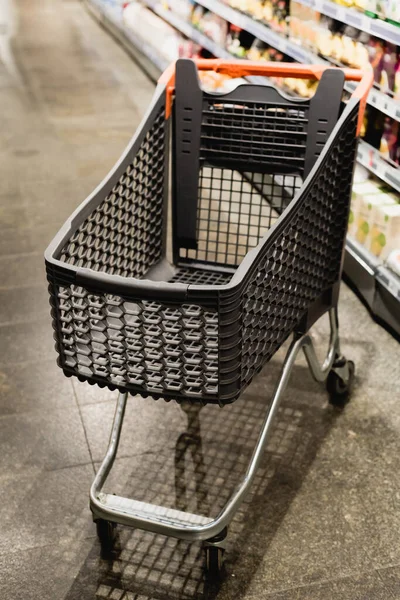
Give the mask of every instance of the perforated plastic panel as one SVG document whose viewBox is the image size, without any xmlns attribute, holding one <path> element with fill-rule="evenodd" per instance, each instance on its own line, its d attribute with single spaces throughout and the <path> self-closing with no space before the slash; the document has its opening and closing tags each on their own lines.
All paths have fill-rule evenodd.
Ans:
<svg viewBox="0 0 400 600">
<path fill-rule="evenodd" d="M 294 104 L 255 102 L 236 103 L 225 101 L 207 99 L 207 106 L 203 111 L 201 142 L 201 155 L 209 164 L 217 164 L 221 161 L 226 164 L 230 162 L 246 162 L 249 169 L 257 168 L 262 171 L 273 172 L 277 170 L 277 165 L 284 167 L 284 172 L 296 171 L 301 172 L 304 166 L 308 120 L 308 106 L 299 107 Z"/>
<path fill-rule="evenodd" d="M 314 301 L 338 280 L 348 213 L 348 208 L 356 146 L 356 134 L 357 112 L 355 112 L 341 131 L 314 180 L 304 193 L 291 220 L 287 219 L 273 243 L 269 245 L 253 271 L 243 293 L 243 318 L 241 363 L 242 385 L 248 384 L 259 368 L 268 361 L 297 325 Z"/>
<path fill-rule="evenodd" d="M 357 103 L 342 121 L 339 133 L 331 142 L 323 163 L 304 188 L 300 165 L 304 164 L 304 131 L 308 108 L 261 109 L 259 105 L 234 106 L 221 116 L 217 104 L 207 118 L 212 130 L 216 117 L 224 135 L 218 142 L 203 128 L 201 165 L 199 171 L 199 202 L 197 216 L 197 248 L 181 249 L 175 269 L 167 269 L 170 284 L 150 285 L 135 280 L 151 277 L 151 268 L 161 269 L 166 262 L 166 228 L 164 220 L 167 199 L 166 162 L 169 146 L 164 118 L 163 99 L 159 96 L 137 142 L 133 142 L 131 159 L 111 192 L 93 199 L 93 210 L 64 243 L 64 231 L 56 239 L 54 255 L 46 258 L 59 362 L 65 373 L 93 383 L 141 394 L 180 400 L 185 398 L 223 404 L 234 400 L 308 313 L 316 300 L 339 280 L 356 144 Z M 247 258 L 246 269 L 232 281 L 235 270 L 249 250 L 262 242 L 258 254 Z M 237 148 L 239 123 L 243 124 L 242 166 L 232 164 Z M 290 171 L 269 172 L 273 156 L 289 166 Z M 214 152 L 219 147 L 228 153 L 225 164 L 209 164 L 220 160 Z M 265 166 L 268 158 L 267 131 L 272 145 L 271 163 Z M 275 228 L 270 238 L 263 237 L 274 224 Z M 288 208 L 290 201 L 298 193 L 297 202 Z M 258 123 L 264 123 L 257 134 Z M 99 272 L 89 277 L 90 270 Z"/>
<path fill-rule="evenodd" d="M 180 258 L 237 267 L 250 249 L 258 245 L 264 235 L 275 222 L 301 185 L 301 177 L 294 175 L 274 175 L 262 173 L 241 173 L 235 170 L 205 166 L 200 169 L 199 180 L 199 200 L 197 214 L 197 250 L 180 248 Z"/>
<path fill-rule="evenodd" d="M 161 258 L 163 240 L 162 236 L 165 186 L 164 176 L 166 147 L 165 142 L 165 126 L 164 111 L 161 109 L 133 160 L 110 193 L 73 234 L 63 249 L 61 255 L 61 260 L 69 264 L 125 277 L 142 277 L 152 265 Z"/>
<path fill-rule="evenodd" d="M 218 313 L 211 308 L 207 309 L 193 304 L 168 305 L 152 301 L 127 301 L 118 296 L 107 294 L 91 294 L 80 286 L 58 287 L 57 300 L 61 332 L 60 346 L 63 366 L 74 371 L 83 378 L 95 378 L 104 384 L 129 388 L 132 392 L 138 391 L 161 395 L 165 393 L 170 396 L 174 393 L 192 397 L 216 398 L 218 390 Z M 184 277 L 181 272 L 179 280 L 183 281 Z"/>
</svg>

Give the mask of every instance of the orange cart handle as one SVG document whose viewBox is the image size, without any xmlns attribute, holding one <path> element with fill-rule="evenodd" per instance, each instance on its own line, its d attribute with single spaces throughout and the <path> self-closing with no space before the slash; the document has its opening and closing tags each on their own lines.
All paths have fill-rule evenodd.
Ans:
<svg viewBox="0 0 400 600">
<path fill-rule="evenodd" d="M 211 70 L 218 73 L 229 75 L 234 78 L 238 78 L 252 75 L 256 76 L 313 79 L 320 79 L 326 69 L 336 68 L 329 65 L 306 65 L 294 63 L 262 62 L 244 60 L 206 59 L 192 59 L 199 70 Z M 359 136 L 363 120 L 368 94 L 373 84 L 373 74 L 372 69 L 363 71 L 357 69 L 343 68 L 346 81 L 358 81 L 359 84 L 353 93 L 352 98 L 359 99 L 360 103 L 357 130 Z M 175 63 L 172 63 L 160 77 L 159 82 L 166 85 L 167 91 L 166 118 L 170 117 L 172 105 L 172 96 L 175 84 Z"/>
</svg>

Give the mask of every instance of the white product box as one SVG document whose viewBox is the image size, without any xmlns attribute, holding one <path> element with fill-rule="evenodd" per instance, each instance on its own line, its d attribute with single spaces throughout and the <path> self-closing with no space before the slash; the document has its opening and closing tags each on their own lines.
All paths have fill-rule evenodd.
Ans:
<svg viewBox="0 0 400 600">
<path fill-rule="evenodd" d="M 372 225 L 369 246 L 369 250 L 375 255 L 385 260 L 392 251 L 400 247 L 400 204 L 395 203 L 391 205 L 384 205 L 377 207 L 374 213 L 374 220 Z"/>
</svg>

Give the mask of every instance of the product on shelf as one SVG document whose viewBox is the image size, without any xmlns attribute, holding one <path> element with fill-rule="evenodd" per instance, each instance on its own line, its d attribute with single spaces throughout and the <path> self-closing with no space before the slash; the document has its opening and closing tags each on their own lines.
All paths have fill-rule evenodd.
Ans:
<svg viewBox="0 0 400 600">
<path fill-rule="evenodd" d="M 203 33 L 221 47 L 225 47 L 228 30 L 228 24 L 226 20 L 210 11 L 205 10 L 202 6 L 196 6 L 192 14 L 192 24 L 198 28 Z"/>
<path fill-rule="evenodd" d="M 229 75 L 225 75 L 218 73 L 214 71 L 199 71 L 198 73 L 203 89 L 210 91 L 222 91 L 226 93 L 228 90 L 233 88 L 237 86 L 237 79 L 232 79 Z"/>
<path fill-rule="evenodd" d="M 287 28 L 287 20 L 289 13 L 289 2 L 286 0 L 271 0 L 272 10 L 272 17 L 269 23 L 270 26 L 277 31 L 286 32 Z M 265 1 L 264 5 L 269 2 Z"/>
<path fill-rule="evenodd" d="M 373 65 L 376 84 L 381 84 L 382 72 L 384 70 L 384 77 L 382 83 L 384 91 L 393 91 L 397 60 L 397 48 L 384 40 L 372 37 L 368 34 L 354 27 L 333 19 L 293 0 L 290 6 L 290 35 L 293 40 L 299 42 L 302 46 L 340 63 L 362 69 L 368 67 L 368 61 Z M 400 1 L 396 0 L 400 6 Z"/>
<path fill-rule="evenodd" d="M 378 15 L 391 22 L 396 23 L 400 23 L 400 6 L 398 0 L 380 0 L 378 8 Z"/>
<path fill-rule="evenodd" d="M 198 56 L 199 51 L 199 47 L 190 40 L 185 39 L 182 35 L 162 19 L 138 2 L 131 2 L 125 6 L 123 13 L 124 24 L 137 36 L 138 41 L 152 48 L 155 54 L 163 58 L 168 63 L 184 57 L 188 58 Z"/>
<path fill-rule="evenodd" d="M 394 91 L 395 83 L 395 77 L 398 60 L 396 48 L 393 44 L 386 43 L 382 60 L 382 65 L 380 81 L 380 88 L 382 92 L 391 93 Z"/>
<path fill-rule="evenodd" d="M 386 262 L 387 266 L 395 273 L 400 277 L 400 246 L 399 248 L 392 251 L 389 255 Z"/>
<path fill-rule="evenodd" d="M 193 9 L 194 3 L 190 0 L 167 0 L 161 4 L 169 8 L 173 13 L 179 16 L 188 21 L 190 20 Z"/>
<path fill-rule="evenodd" d="M 370 235 L 367 247 L 375 256 L 379 257 L 384 261 L 392 251 L 400 247 L 400 204 L 394 202 L 391 204 L 386 204 L 376 207 L 373 213 L 373 221 Z"/>
<path fill-rule="evenodd" d="M 330 0 L 342 6 L 358 9 L 363 12 L 369 17 L 385 19 L 396 24 L 400 22 L 400 5 L 399 0 Z"/>
<path fill-rule="evenodd" d="M 364 10 L 367 15 L 373 17 L 377 17 L 379 12 L 380 12 L 380 4 L 381 0 L 366 0 L 365 2 L 365 6 Z"/>
<path fill-rule="evenodd" d="M 289 90 L 295 94 L 304 98 L 311 98 L 314 94 L 316 90 L 318 85 L 318 81 L 308 80 L 303 80 L 295 78 L 286 78 L 283 82 L 285 87 Z"/>
<path fill-rule="evenodd" d="M 275 49 L 270 47 L 264 42 L 256 38 L 253 42 L 250 48 L 247 53 L 247 57 L 249 60 L 256 61 L 282 62 L 286 61 L 284 55 L 280 52 Z"/>
<path fill-rule="evenodd" d="M 394 99 L 398 101 L 400 101 L 400 56 L 399 56 L 395 71 L 394 86 Z"/>
<path fill-rule="evenodd" d="M 349 216 L 349 234 L 356 238 L 358 242 L 364 245 L 368 245 L 375 214 L 374 213 L 376 207 L 388 204 L 396 204 L 396 199 L 388 193 L 388 190 L 375 182 L 376 181 L 367 181 L 353 184 L 351 206 Z"/>
<path fill-rule="evenodd" d="M 286 32 L 288 27 L 287 22 L 289 14 L 289 0 L 229 0 L 227 3 L 233 8 L 249 15 L 258 20 L 263 21 L 268 24 L 268 26 L 277 31 L 282 32 Z"/>
<path fill-rule="evenodd" d="M 393 120 L 388 117 L 385 117 L 384 122 L 384 128 L 380 144 L 380 151 L 384 158 L 389 159 L 396 161 L 397 157 L 398 149 L 398 145 L 399 123 Z"/>
<path fill-rule="evenodd" d="M 246 48 L 241 44 L 240 35 L 242 30 L 238 27 L 232 24 L 231 24 L 229 28 L 229 32 L 227 36 L 226 45 L 226 49 L 234 56 L 241 58 L 245 58 L 246 54 Z"/>
<path fill-rule="evenodd" d="M 206 12 L 206 9 L 200 5 L 196 5 L 193 10 L 191 16 L 191 20 L 192 24 L 196 27 L 198 27 L 203 17 Z"/>
<path fill-rule="evenodd" d="M 348 233 L 363 243 L 369 231 L 368 219 L 365 226 L 361 213 L 361 208 L 365 198 L 368 196 L 375 196 L 378 192 L 377 186 L 372 181 L 367 181 L 353 184 L 350 210 L 349 215 Z M 360 230 L 360 234 L 358 236 L 358 230 Z"/>
<path fill-rule="evenodd" d="M 400 24 L 400 4 L 399 0 L 387 0 L 387 6 L 386 19 L 396 24 Z"/>
<path fill-rule="evenodd" d="M 258 0 L 231 0 L 227 3 L 233 8 L 241 12 L 246 13 L 252 16 L 258 20 L 264 20 L 266 17 L 266 10 L 268 10 L 264 3 Z M 270 20 L 272 17 L 272 10 L 268 16 Z M 267 3 L 267 6 L 270 6 L 270 3 Z"/>
</svg>

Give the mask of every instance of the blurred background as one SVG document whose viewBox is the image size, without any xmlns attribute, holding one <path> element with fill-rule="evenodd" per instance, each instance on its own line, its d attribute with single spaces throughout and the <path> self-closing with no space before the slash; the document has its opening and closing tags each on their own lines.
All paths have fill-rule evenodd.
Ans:
<svg viewBox="0 0 400 600">
<path fill-rule="evenodd" d="M 328 0 L 260 1 L 181 0 L 129 2 L 109 0 L 0 0 L 0 520 L 0 595 L 1 599 L 79 600 L 109 598 L 114 600 L 189 599 L 381 599 L 400 598 L 400 476 L 398 466 L 400 446 L 400 344 L 400 220 L 399 123 L 400 118 L 399 3 L 356 0 L 337 3 Z M 358 153 L 339 312 L 343 353 L 357 364 L 353 398 L 343 412 L 329 405 L 326 392 L 312 380 L 304 360 L 297 363 L 252 493 L 235 518 L 230 529 L 225 575 L 219 584 L 206 580 L 201 546 L 121 528 L 113 554 L 102 558 L 88 506 L 89 487 L 106 450 L 117 394 L 65 378 L 57 366 L 52 335 L 43 252 L 65 220 L 112 168 L 139 124 L 153 94 L 157 77 L 168 63 L 180 56 L 232 56 L 257 60 L 322 62 L 374 69 L 375 85 L 370 95 Z M 213 406 L 185 412 L 176 404 L 129 397 L 121 445 L 109 490 L 203 514 L 215 514 L 243 473 L 252 450 L 285 353 L 283 348 L 236 404 L 221 409 Z M 309 97 L 316 87 L 289 80 L 274 81 L 285 93 Z M 238 83 L 205 73 L 202 85 L 216 92 Z M 326 349 L 328 324 L 321 321 L 313 332 L 320 354 Z"/>
</svg>

